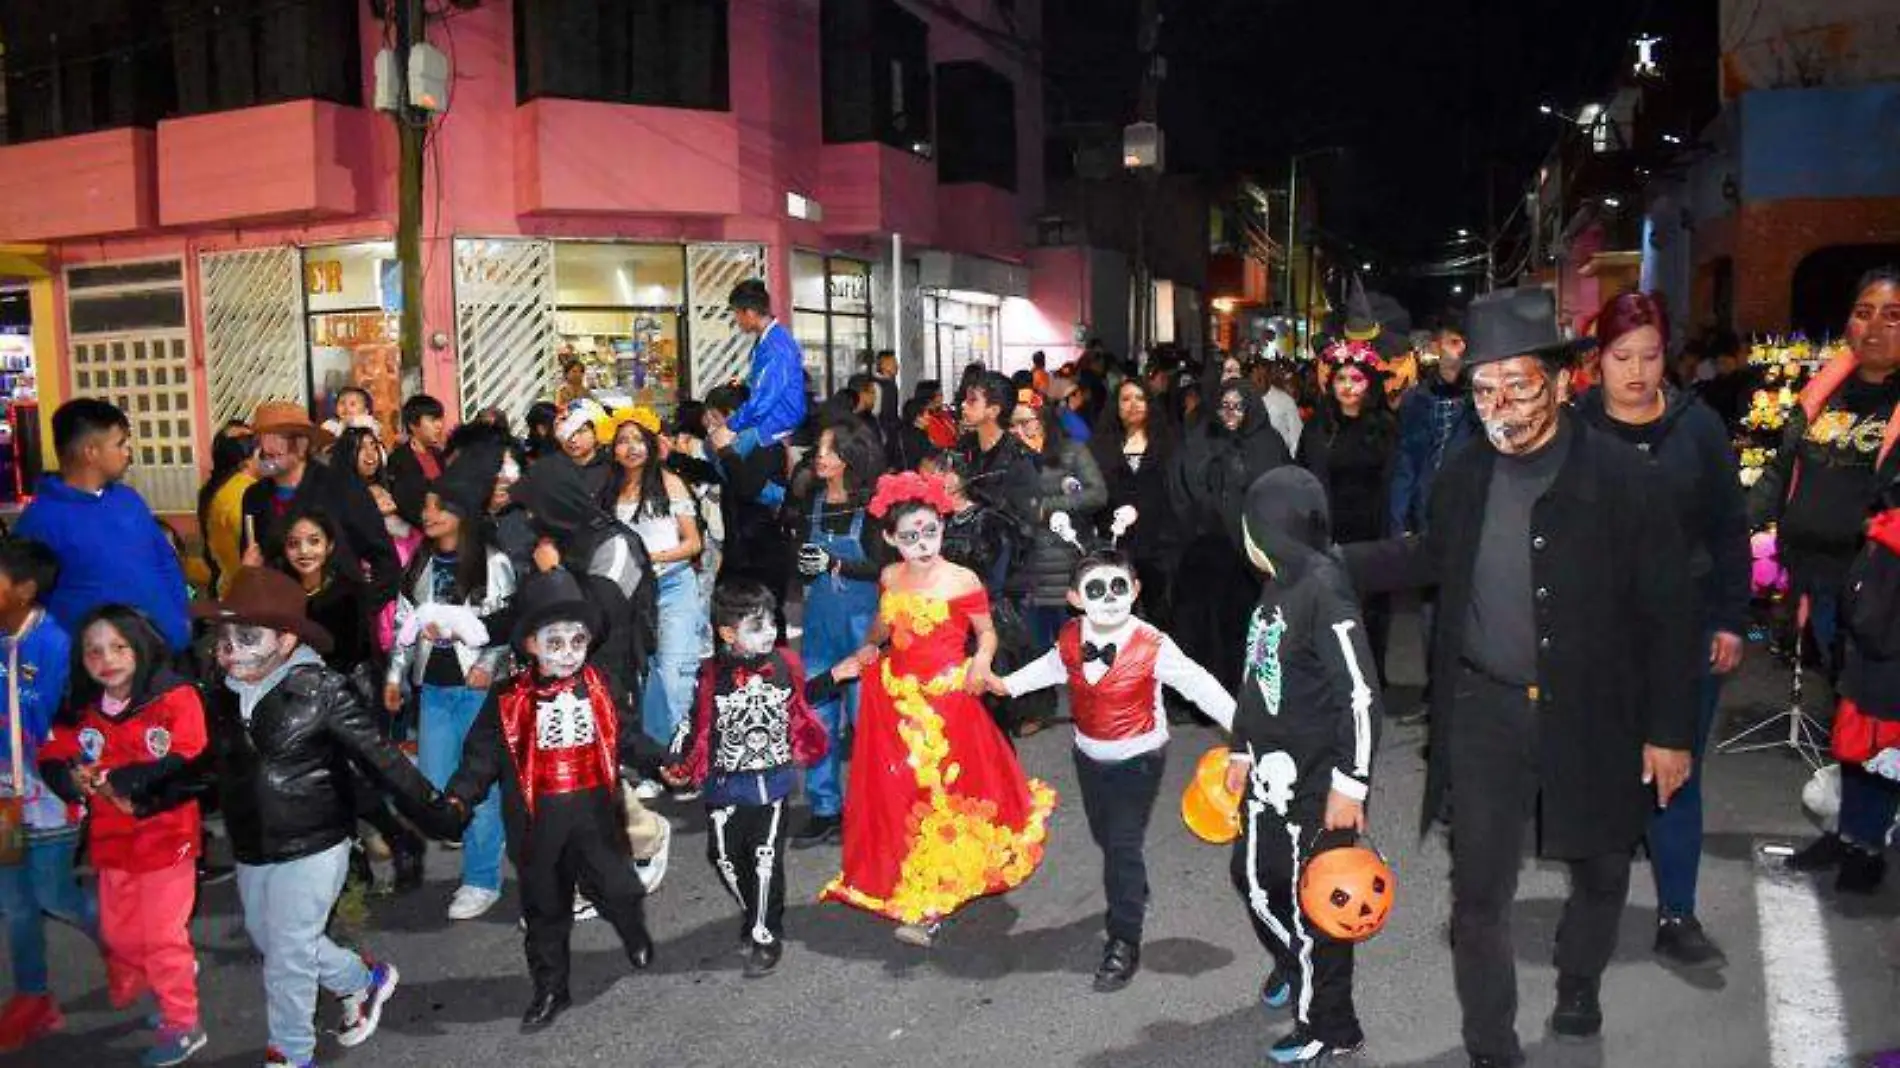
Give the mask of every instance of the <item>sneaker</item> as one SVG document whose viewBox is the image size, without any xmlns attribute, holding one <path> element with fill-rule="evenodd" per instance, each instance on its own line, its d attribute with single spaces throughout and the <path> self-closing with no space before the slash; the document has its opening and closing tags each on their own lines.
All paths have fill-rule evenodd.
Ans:
<svg viewBox="0 0 1900 1068">
<path fill-rule="evenodd" d="M 664 879 L 668 868 L 672 832 L 670 821 L 661 818 L 659 822 L 660 832 L 659 843 L 650 856 L 643 860 L 637 857 L 632 861 L 632 869 L 649 896 L 658 889 Z"/>
<path fill-rule="evenodd" d="M 1267 1056 L 1270 1062 L 1276 1064 L 1308 1064 L 1323 1063 L 1335 1056 L 1346 1056 L 1357 1052 L 1363 1046 L 1363 1038 L 1349 1043 L 1338 1043 L 1319 1038 L 1305 1025 L 1300 1025 L 1269 1048 Z"/>
<path fill-rule="evenodd" d="M 189 1061 L 208 1041 L 206 1034 L 201 1028 L 177 1029 L 166 1027 L 159 1030 L 153 1046 L 141 1058 L 141 1068 L 167 1068 Z"/>
<path fill-rule="evenodd" d="M 1277 964 L 1264 981 L 1260 993 L 1261 1002 L 1268 1008 L 1276 1010 L 1284 1008 L 1291 1002 L 1291 982 Z"/>
<path fill-rule="evenodd" d="M 1593 1039 L 1601 1033 L 1602 1013 L 1599 1000 L 1599 984 L 1597 979 L 1559 975 L 1557 987 L 1557 1003 L 1549 1021 L 1550 1030 L 1558 1040 L 1572 1042 Z"/>
<path fill-rule="evenodd" d="M 774 971 L 780 962 L 783 952 L 783 944 L 777 940 L 769 943 L 750 945 L 747 950 L 747 955 L 742 974 L 744 978 L 753 979 L 765 977 Z"/>
<path fill-rule="evenodd" d="M 1706 934 L 1695 916 L 1664 916 L 1659 917 L 1653 951 L 1670 962 L 1685 968 L 1719 968 L 1726 965 L 1727 961 L 1724 953 Z"/>
<path fill-rule="evenodd" d="M 921 924 L 902 924 L 894 932 L 894 937 L 900 942 L 920 948 L 931 948 L 940 929 L 940 923 L 932 922 Z"/>
<path fill-rule="evenodd" d="M 598 912 L 596 906 L 584 896 L 577 893 L 574 900 L 572 912 L 572 921 L 576 923 L 592 920 L 598 918 Z"/>
<path fill-rule="evenodd" d="M 643 780 L 632 789 L 636 798 L 644 802 L 656 800 L 665 795 L 666 789 L 664 785 L 656 780 Z"/>
<path fill-rule="evenodd" d="M 1835 889 L 1841 893 L 1865 895 L 1875 893 L 1883 882 L 1886 863 L 1884 856 L 1880 853 L 1849 846 L 1841 859 L 1836 878 Z"/>
<path fill-rule="evenodd" d="M 394 965 L 384 962 L 372 966 L 370 984 L 365 990 L 343 997 L 341 1025 L 337 1037 L 338 1044 L 346 1048 L 353 1048 L 366 1042 L 377 1030 L 383 1006 L 394 992 L 401 978 Z"/>
<path fill-rule="evenodd" d="M 1838 867 L 1848 847 L 1837 834 L 1829 833 L 1823 835 L 1787 858 L 1784 866 L 1789 870 L 1799 872 L 1816 872 L 1832 870 Z"/>
<path fill-rule="evenodd" d="M 463 921 L 475 919 L 485 914 L 499 901 L 501 896 L 498 891 L 463 885 L 454 893 L 448 908 L 448 917 L 455 921 Z"/>
<path fill-rule="evenodd" d="M 64 1018 L 51 994 L 23 995 L 16 994 L 7 1001 L 0 1013 L 0 1053 L 14 1052 L 37 1040 L 62 1030 L 64 1026 Z"/>
<path fill-rule="evenodd" d="M 314 1058 L 301 1061 L 293 1061 L 287 1055 L 275 1048 L 267 1048 L 265 1062 L 265 1068 L 317 1068 Z"/>
</svg>

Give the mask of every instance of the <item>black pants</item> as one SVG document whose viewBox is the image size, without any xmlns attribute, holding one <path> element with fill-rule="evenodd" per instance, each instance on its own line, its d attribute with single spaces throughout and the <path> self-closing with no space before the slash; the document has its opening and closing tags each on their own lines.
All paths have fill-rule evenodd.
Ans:
<svg viewBox="0 0 1900 1068">
<path fill-rule="evenodd" d="M 601 789 L 538 797 L 525 842 L 513 843 L 526 929 L 525 954 L 537 992 L 567 993 L 569 974 L 569 943 L 576 886 L 584 882 L 590 899 L 615 930 L 630 953 L 650 942 L 644 919 L 644 887 L 633 873 L 620 808 L 610 791 Z"/>
<path fill-rule="evenodd" d="M 1248 793 L 1242 804 L 1242 833 L 1232 856 L 1232 877 L 1248 908 L 1255 934 L 1291 987 L 1295 1018 L 1321 1040 L 1340 1046 L 1356 1046 L 1364 1039 L 1352 1000 L 1353 944 L 1335 939 L 1309 926 L 1298 903 L 1298 882 L 1302 865 L 1319 838 L 1327 795 L 1331 788 L 1331 761 L 1322 745 L 1307 761 L 1285 752 L 1255 753 Z"/>
<path fill-rule="evenodd" d="M 1075 749 L 1074 757 L 1084 808 L 1092 837 L 1103 852 L 1103 880 L 1107 906 L 1106 929 L 1108 937 L 1138 944 L 1142 941 L 1144 917 L 1149 895 L 1144 849 L 1146 832 L 1159 790 L 1165 765 L 1165 750 L 1152 751 L 1125 760 L 1102 763 Z"/>
<path fill-rule="evenodd" d="M 782 939 L 785 896 L 785 844 L 786 836 L 785 803 L 782 799 L 762 805 L 734 805 L 709 808 L 708 857 L 726 889 L 741 907 L 743 937 L 755 945 L 770 945 Z"/>
<path fill-rule="evenodd" d="M 1469 1053 L 1509 1059 L 1521 1053 L 1515 1030 L 1517 991 L 1510 915 L 1524 854 L 1525 833 L 1533 817 L 1539 793 L 1538 710 L 1526 693 L 1461 668 L 1454 683 L 1458 726 L 1451 736 L 1453 932 L 1456 985 L 1463 1014 L 1463 1037 Z M 1618 925 L 1629 888 L 1631 854 L 1627 851 L 1568 860 L 1571 887 L 1557 934 L 1555 962 L 1560 975 L 1596 980 L 1604 973 L 1616 945 Z"/>
</svg>

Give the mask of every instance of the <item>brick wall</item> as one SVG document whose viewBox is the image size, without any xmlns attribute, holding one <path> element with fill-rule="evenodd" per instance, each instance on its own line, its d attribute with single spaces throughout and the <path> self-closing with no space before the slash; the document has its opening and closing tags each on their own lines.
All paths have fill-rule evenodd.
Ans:
<svg viewBox="0 0 1900 1068">
<path fill-rule="evenodd" d="M 1778 333 L 1787 330 L 1791 313 L 1791 285 L 1796 267 L 1810 253 L 1830 246 L 1900 243 L 1900 198 L 1862 199 L 1794 199 L 1746 204 L 1739 209 L 1731 240 L 1706 240 L 1698 233 L 1698 283 L 1691 303 L 1697 323 L 1711 315 L 1711 289 L 1704 281 L 1710 260 L 1730 251 L 1734 258 L 1735 329 L 1745 336 L 1752 333 Z M 1850 297 L 1843 295 L 1843 309 Z"/>
</svg>

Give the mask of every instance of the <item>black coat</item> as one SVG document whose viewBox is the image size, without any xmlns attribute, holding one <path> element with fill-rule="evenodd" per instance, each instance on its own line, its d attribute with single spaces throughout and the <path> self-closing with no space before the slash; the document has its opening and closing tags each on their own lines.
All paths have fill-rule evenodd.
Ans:
<svg viewBox="0 0 1900 1068">
<path fill-rule="evenodd" d="M 294 492 L 285 517 L 307 508 L 322 509 L 338 526 L 341 538 L 336 548 L 337 560 L 346 570 L 361 567 L 373 603 L 379 605 L 393 599 L 403 568 L 374 498 L 365 485 L 319 463 L 310 462 Z M 276 484 L 262 479 L 246 489 L 242 499 L 243 526 L 240 531 L 240 549 L 249 548 L 249 536 L 253 531 L 268 555 L 283 544 L 283 523 L 273 507 Z"/>
<path fill-rule="evenodd" d="M 1107 489 L 1093 457 L 1087 447 L 1071 440 L 1046 445 L 1056 453 L 1035 458 L 1036 488 L 1032 498 L 1034 522 L 1027 537 L 1024 558 L 1010 570 L 1009 591 L 1025 596 L 1030 604 L 1051 608 L 1065 604 L 1072 571 L 1080 557 L 1075 547 L 1050 530 L 1049 521 L 1057 513 L 1067 513 L 1078 536 L 1085 537 L 1094 528 L 1097 514 L 1108 501 Z"/>
<path fill-rule="evenodd" d="M 426 496 L 433 482 L 426 474 L 412 446 L 406 443 L 390 451 L 386 466 L 386 477 L 398 516 L 413 526 L 420 527 L 422 522 L 421 515 Z M 440 469 L 443 459 L 439 450 L 431 450 Z"/>
<path fill-rule="evenodd" d="M 1690 751 L 1696 736 L 1695 684 L 1705 668 L 1706 649 L 1699 642 L 1696 601 L 1674 512 L 1656 505 L 1668 492 L 1666 484 L 1637 451 L 1565 413 L 1574 431 L 1555 483 L 1533 506 L 1531 538 L 1539 648 L 1541 826 L 1543 854 L 1565 860 L 1628 850 L 1645 834 L 1655 803 L 1653 787 L 1641 783 L 1643 745 Z M 1449 785 L 1452 736 L 1458 731 L 1486 729 L 1483 721 L 1462 722 L 1457 690 L 1467 614 L 1496 451 L 1474 440 L 1448 458 L 1434 486 L 1425 536 L 1363 544 L 1343 550 L 1364 592 L 1437 584 L 1437 619 L 1430 656 L 1433 686 L 1429 769 L 1422 816 L 1427 825 L 1441 814 Z"/>
</svg>

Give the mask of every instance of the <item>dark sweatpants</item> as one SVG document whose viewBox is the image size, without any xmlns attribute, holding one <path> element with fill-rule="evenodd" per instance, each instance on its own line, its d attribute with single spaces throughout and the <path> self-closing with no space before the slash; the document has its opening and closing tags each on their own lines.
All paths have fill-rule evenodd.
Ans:
<svg viewBox="0 0 1900 1068">
<path fill-rule="evenodd" d="M 531 976 L 538 992 L 567 993 L 569 977 L 569 944 L 577 884 L 584 883 L 589 898 L 614 928 L 630 954 L 650 942 L 644 919 L 644 888 L 632 870 L 620 807 L 609 791 L 600 789 L 537 798 L 526 841 L 515 845 L 514 860 L 519 879 L 523 914 L 526 925 L 525 948 Z"/>
<path fill-rule="evenodd" d="M 1149 893 L 1144 851 L 1146 833 L 1165 767 L 1165 748 L 1120 761 L 1098 762 L 1076 749 L 1073 754 L 1085 812 L 1092 837 L 1103 853 L 1103 881 L 1107 905 L 1106 936 L 1140 945 Z"/>
<path fill-rule="evenodd" d="M 1455 680 L 1439 680 L 1455 686 L 1457 728 L 1450 736 L 1454 971 L 1463 1017 L 1463 1036 L 1468 1052 L 1509 1060 L 1521 1054 L 1515 1028 L 1517 989 L 1510 915 L 1525 851 L 1525 835 L 1535 814 L 1539 790 L 1538 757 L 1538 710 L 1523 688 L 1511 687 L 1461 667 Z M 1617 930 L 1629 887 L 1631 854 L 1627 851 L 1568 861 L 1571 886 L 1557 934 L 1555 961 L 1559 975 L 1599 980 L 1617 943 Z"/>
</svg>

